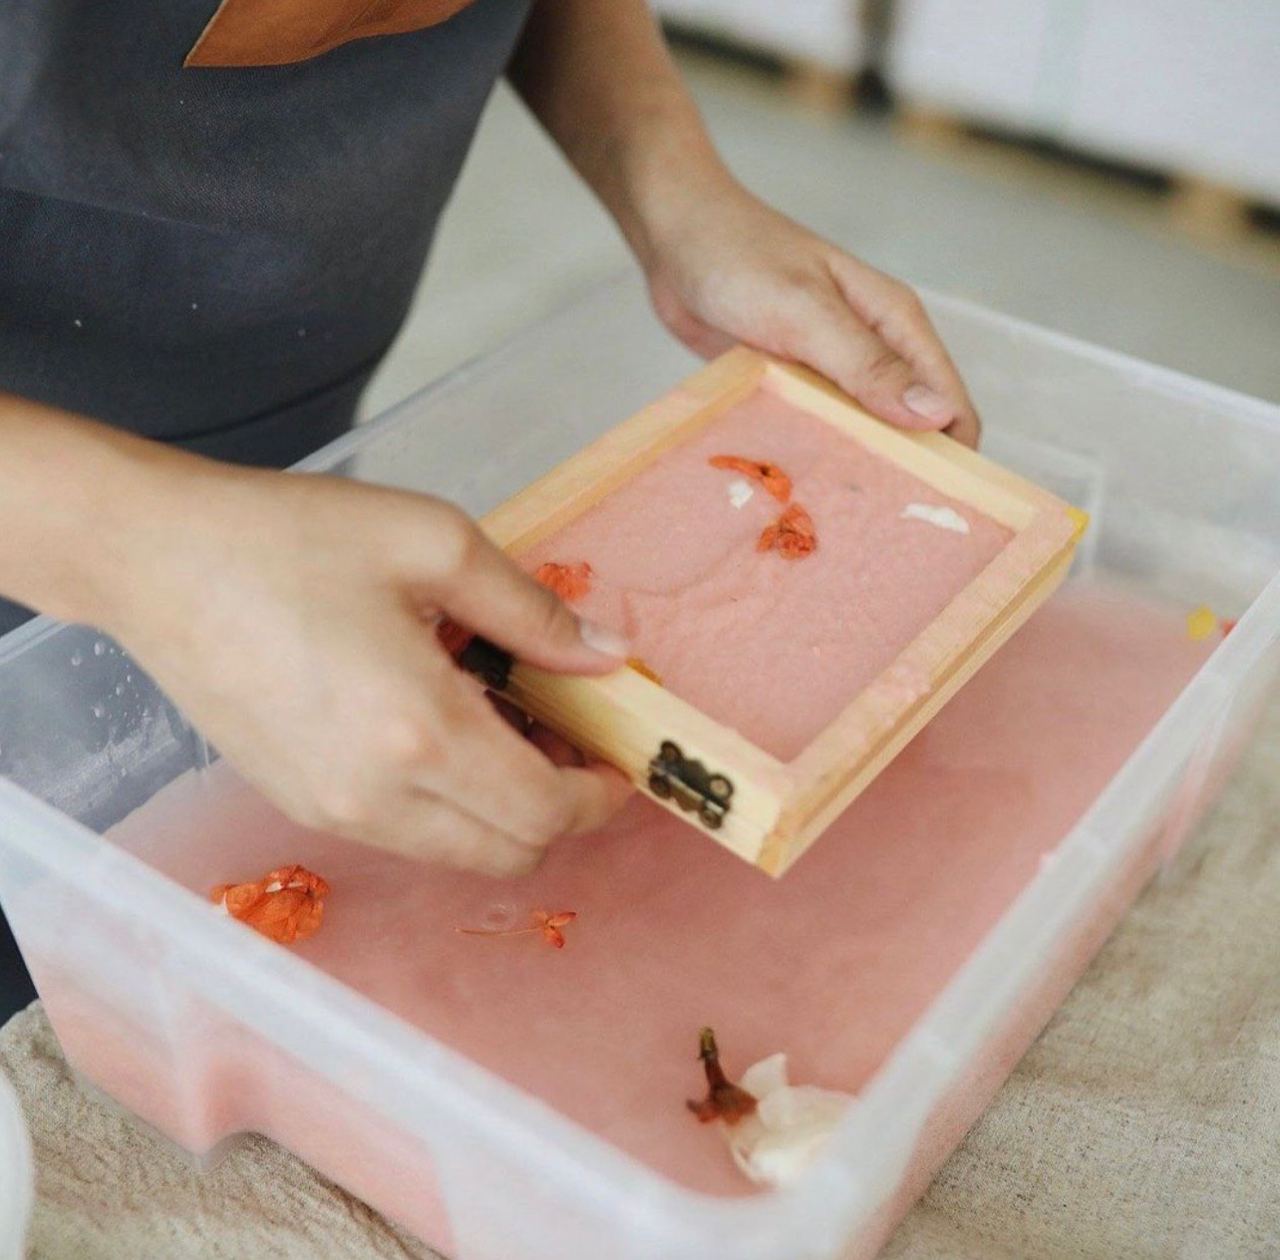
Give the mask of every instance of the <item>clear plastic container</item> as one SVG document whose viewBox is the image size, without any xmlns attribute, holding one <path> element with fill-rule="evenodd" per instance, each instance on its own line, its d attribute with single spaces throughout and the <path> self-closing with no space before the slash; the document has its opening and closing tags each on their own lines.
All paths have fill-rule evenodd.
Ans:
<svg viewBox="0 0 1280 1260">
<path fill-rule="evenodd" d="M 873 1254 L 993 1094 L 1145 881 L 1172 854 L 1225 775 L 1280 670 L 1280 409 L 939 297 L 929 306 L 967 376 L 987 421 L 989 451 L 1091 512 L 1094 521 L 1076 567 L 1191 606 L 1205 601 L 1240 621 L 871 1079 L 824 1158 L 791 1190 L 738 1198 L 704 1196 L 672 1182 L 294 955 L 198 912 L 196 899 L 98 835 L 209 755 L 199 737 L 118 648 L 89 629 L 38 622 L 0 641 L 0 893 L 69 1060 L 113 1096 L 200 1156 L 245 1130 L 300 1133 L 299 1111 L 323 1112 L 296 1152 L 459 1260 L 824 1260 Z M 624 278 L 592 291 L 563 313 L 309 459 L 305 466 L 445 495 L 481 513 L 664 390 L 693 364 L 652 322 L 639 283 Z"/>
<path fill-rule="evenodd" d="M 23 1260 L 25 1253 L 25 1238 L 34 1195 L 34 1177 L 28 1133 L 18 1100 L 4 1074 L 0 1072 L 0 1260 Z"/>
</svg>

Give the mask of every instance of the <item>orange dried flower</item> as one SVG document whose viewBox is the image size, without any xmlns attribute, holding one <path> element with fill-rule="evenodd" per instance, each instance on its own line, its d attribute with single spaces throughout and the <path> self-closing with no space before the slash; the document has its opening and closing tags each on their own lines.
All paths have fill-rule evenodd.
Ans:
<svg viewBox="0 0 1280 1260">
<path fill-rule="evenodd" d="M 699 1057 L 702 1061 L 708 1088 L 707 1096 L 701 1100 L 687 1100 L 686 1107 L 704 1124 L 719 1119 L 731 1126 L 757 1111 L 757 1099 L 747 1091 L 729 1081 L 720 1065 L 718 1048 L 713 1030 L 708 1027 L 701 1030 Z"/>
<path fill-rule="evenodd" d="M 566 940 L 561 929 L 577 917 L 576 912 L 570 911 L 565 911 L 549 914 L 543 911 L 537 911 L 534 916 L 536 927 L 541 930 L 545 940 L 559 950 L 565 947 Z"/>
<path fill-rule="evenodd" d="M 457 933 L 465 935 L 501 937 L 540 933 L 547 942 L 557 949 L 563 949 L 566 943 L 566 939 L 561 929 L 576 919 L 577 913 L 573 911 L 548 912 L 544 910 L 535 910 L 532 916 L 532 925 L 525 928 L 497 929 L 473 928 L 456 928 Z"/>
<path fill-rule="evenodd" d="M 246 883 L 217 885 L 210 893 L 211 901 L 222 906 L 227 913 L 278 943 L 287 944 L 310 937 L 321 926 L 325 899 L 331 890 L 327 881 L 297 863 L 272 870 L 260 880 Z"/>
<path fill-rule="evenodd" d="M 766 461 L 751 460 L 744 457 L 728 455 L 719 455 L 710 458 L 709 463 L 719 469 L 738 472 L 751 479 L 760 483 L 767 493 L 782 503 L 786 503 L 791 496 L 792 484 L 790 478 L 776 465 Z"/>
<path fill-rule="evenodd" d="M 626 663 L 631 669 L 659 685 L 663 685 L 661 677 L 642 660 L 636 657 L 627 658 Z"/>
<path fill-rule="evenodd" d="M 763 530 L 757 542 L 757 551 L 764 552 L 776 549 L 784 558 L 791 559 L 801 558 L 813 552 L 817 546 L 816 533 L 812 519 L 807 511 L 798 504 L 793 503 L 785 509 L 778 519 Z"/>
<path fill-rule="evenodd" d="M 573 602 L 584 597 L 589 592 L 593 573 L 591 566 L 585 561 L 570 565 L 548 562 L 541 565 L 534 574 L 535 580 L 542 584 L 566 602 Z"/>
</svg>

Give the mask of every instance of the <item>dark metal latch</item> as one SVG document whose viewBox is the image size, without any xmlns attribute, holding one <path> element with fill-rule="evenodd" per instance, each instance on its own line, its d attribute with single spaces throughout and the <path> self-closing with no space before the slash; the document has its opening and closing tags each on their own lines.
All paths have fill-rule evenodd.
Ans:
<svg viewBox="0 0 1280 1260">
<path fill-rule="evenodd" d="M 459 656 L 458 660 L 463 669 L 477 677 L 491 690 L 501 691 L 507 687 L 513 662 L 512 655 L 476 634 L 470 640 Z"/>
</svg>

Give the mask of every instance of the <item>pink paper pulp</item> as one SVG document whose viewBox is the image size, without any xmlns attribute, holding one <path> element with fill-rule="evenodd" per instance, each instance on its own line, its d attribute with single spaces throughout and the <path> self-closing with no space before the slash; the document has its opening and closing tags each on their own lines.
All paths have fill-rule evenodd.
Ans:
<svg viewBox="0 0 1280 1260">
<path fill-rule="evenodd" d="M 798 410 L 768 391 L 759 390 L 687 442 L 670 450 L 632 480 L 521 558 L 531 570 L 544 562 L 589 563 L 595 573 L 591 592 L 574 606 L 584 614 L 622 631 L 668 689 L 782 759 L 792 759 L 1010 542 L 1010 531 L 862 447 L 827 423 Z M 742 475 L 710 466 L 709 458 L 723 453 L 776 463 L 793 479 L 792 498 L 814 518 L 818 550 L 798 560 L 756 550 L 757 538 L 785 507 L 755 482 L 750 500 L 736 507 L 730 494 Z M 901 514 L 911 504 L 950 508 L 968 524 L 967 535 Z"/>
<path fill-rule="evenodd" d="M 556 845 L 537 874 L 508 884 L 422 866 L 292 826 L 222 765 L 171 785 L 112 833 L 112 838 L 200 895 L 212 884 L 300 860 L 333 884 L 323 929 L 295 951 L 657 1169 L 690 1187 L 724 1196 L 753 1193 L 733 1167 L 718 1135 L 690 1120 L 682 1100 L 699 1092 L 695 1033 L 706 1022 L 716 1027 L 730 1072 L 781 1048 L 791 1053 L 794 1079 L 856 1091 L 876 1070 L 1207 656 L 1212 644 L 1189 643 L 1179 616 L 1105 589 L 1072 585 L 1049 602 L 780 883 L 771 881 L 678 820 L 638 798 L 604 831 Z M 351 1106 L 336 1089 L 235 1028 L 209 1033 L 195 1004 L 190 1049 L 129 1035 L 103 1036 L 108 1023 L 67 977 L 40 977 L 56 1023 L 76 1067 L 194 1150 L 242 1128 L 261 1128 L 441 1246 L 449 1237 L 423 1152 L 419 1179 L 406 1177 L 404 1136 Z M 1040 984 L 1041 997 L 989 1049 L 930 1125 L 902 1193 L 906 1196 L 955 1143 L 1079 971 L 1121 903 L 1108 900 Z M 532 936 L 492 939 L 458 936 L 455 926 L 521 925 L 534 907 L 577 909 L 563 952 Z M 1148 870 L 1145 859 L 1123 877 L 1130 892 Z"/>
</svg>

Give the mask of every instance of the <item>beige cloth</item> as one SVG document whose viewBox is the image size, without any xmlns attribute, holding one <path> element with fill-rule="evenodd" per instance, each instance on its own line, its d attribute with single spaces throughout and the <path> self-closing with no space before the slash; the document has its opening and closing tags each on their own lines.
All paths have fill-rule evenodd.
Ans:
<svg viewBox="0 0 1280 1260">
<path fill-rule="evenodd" d="M 886 1249 L 890 1260 L 1235 1260 L 1280 1257 L 1280 707 L 1276 705 L 1213 814 L 1168 875 L 1147 892 Z M 0 1063 L 15 1082 L 31 1124 L 38 1174 L 38 1199 L 31 1236 L 32 1257 L 43 1260 L 178 1260 L 225 1257 L 429 1260 L 436 1255 L 273 1144 L 253 1137 L 205 1178 L 166 1144 L 77 1090 L 38 1004 L 0 1030 Z"/>
</svg>

